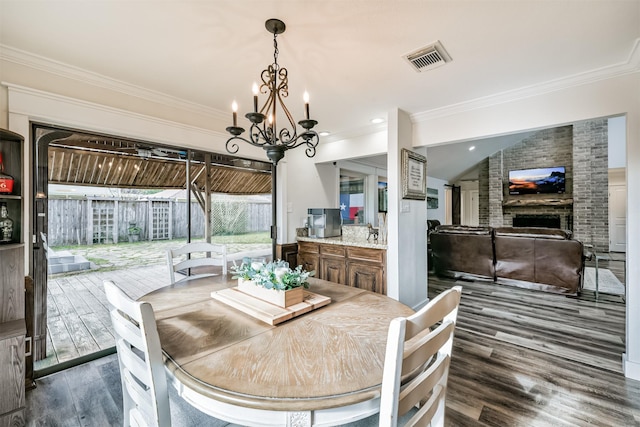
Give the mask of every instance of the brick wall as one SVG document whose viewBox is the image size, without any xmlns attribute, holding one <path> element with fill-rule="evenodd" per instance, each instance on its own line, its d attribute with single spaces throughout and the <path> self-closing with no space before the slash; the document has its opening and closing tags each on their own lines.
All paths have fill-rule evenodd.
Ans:
<svg viewBox="0 0 640 427">
<path fill-rule="evenodd" d="M 544 204 L 544 200 L 551 198 L 558 199 L 572 198 L 573 184 L 573 138 L 572 125 L 540 131 L 519 143 L 503 151 L 503 169 L 501 175 L 503 184 L 501 191 L 507 200 L 538 200 L 542 201 L 541 205 L 521 207 L 502 206 L 503 224 L 507 226 L 513 226 L 513 216 L 519 214 L 532 215 L 530 214 L 559 215 L 561 222 L 561 228 L 570 229 L 571 224 L 572 206 L 553 206 Z M 566 189 L 564 194 L 554 195 L 534 195 L 512 196 L 508 195 L 508 171 L 513 170 L 553 167 L 551 166 L 565 166 L 565 183 Z"/>
<path fill-rule="evenodd" d="M 489 214 L 490 210 L 489 203 L 490 197 L 489 184 L 489 158 L 486 158 L 480 162 L 478 178 L 478 203 L 479 217 L 478 224 L 481 226 L 489 226 Z"/>
<path fill-rule="evenodd" d="M 515 145 L 492 155 L 481 163 L 479 175 L 479 224 L 486 226 L 512 226 L 514 215 L 559 215 L 562 228 L 573 230 L 575 238 L 587 243 L 594 244 L 599 251 L 608 251 L 608 152 L 607 119 L 597 119 L 551 129 L 543 130 Z M 566 176 L 566 189 L 565 194 L 514 196 L 508 194 L 508 170 L 539 168 L 564 165 Z M 503 203 L 520 199 L 530 201 L 538 199 L 540 204 L 521 206 L 508 206 Z M 569 203 L 561 206 L 544 203 L 545 199 L 553 199 Z M 572 205 L 567 199 L 573 199 Z"/>
<path fill-rule="evenodd" d="M 609 252 L 608 196 L 608 119 L 597 119 L 574 124 L 574 147 L 573 154 L 575 167 L 573 175 L 574 185 L 574 234 L 576 238 L 584 242 L 593 244 L 598 252 Z"/>
<path fill-rule="evenodd" d="M 488 183 L 490 196 L 489 209 L 489 225 L 495 227 L 500 227 L 511 224 L 504 224 L 502 213 L 504 196 L 503 191 L 503 183 L 504 157 L 502 152 L 498 152 L 489 158 L 489 181 Z"/>
</svg>

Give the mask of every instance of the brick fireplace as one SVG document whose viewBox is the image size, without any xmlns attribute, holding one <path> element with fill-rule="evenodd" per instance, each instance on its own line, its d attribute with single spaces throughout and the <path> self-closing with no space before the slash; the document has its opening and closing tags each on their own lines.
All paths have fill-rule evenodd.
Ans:
<svg viewBox="0 0 640 427">
<path fill-rule="evenodd" d="M 529 214 L 525 215 L 520 214 L 516 214 L 512 219 L 513 227 L 533 227 L 556 228 L 568 228 L 566 227 L 561 227 L 561 215 L 533 215 Z"/>
<path fill-rule="evenodd" d="M 479 177 L 479 224 L 497 227 L 539 224 L 533 226 L 549 226 L 573 231 L 574 237 L 586 243 L 594 244 L 599 251 L 608 251 L 608 148 L 607 119 L 596 119 L 540 131 L 519 143 L 496 153 L 485 160 L 481 166 Z M 566 189 L 564 194 L 544 194 L 510 195 L 508 191 L 508 171 L 515 170 L 550 167 L 563 165 L 566 170 Z"/>
</svg>

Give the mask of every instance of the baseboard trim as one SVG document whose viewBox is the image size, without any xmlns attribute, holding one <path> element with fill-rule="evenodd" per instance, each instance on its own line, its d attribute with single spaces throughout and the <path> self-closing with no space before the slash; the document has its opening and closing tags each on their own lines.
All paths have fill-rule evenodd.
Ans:
<svg viewBox="0 0 640 427">
<path fill-rule="evenodd" d="M 628 360 L 626 352 L 622 354 L 623 369 L 625 377 L 636 380 L 640 381 L 640 363 L 633 361 Z"/>
</svg>

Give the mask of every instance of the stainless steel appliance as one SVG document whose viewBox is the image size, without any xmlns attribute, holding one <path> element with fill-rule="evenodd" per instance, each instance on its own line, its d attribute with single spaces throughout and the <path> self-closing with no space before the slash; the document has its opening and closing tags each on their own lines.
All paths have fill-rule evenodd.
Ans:
<svg viewBox="0 0 640 427">
<path fill-rule="evenodd" d="M 308 227 L 308 236 L 311 237 L 321 238 L 341 236 L 341 228 L 342 222 L 339 208 L 309 208 L 307 221 Z"/>
</svg>

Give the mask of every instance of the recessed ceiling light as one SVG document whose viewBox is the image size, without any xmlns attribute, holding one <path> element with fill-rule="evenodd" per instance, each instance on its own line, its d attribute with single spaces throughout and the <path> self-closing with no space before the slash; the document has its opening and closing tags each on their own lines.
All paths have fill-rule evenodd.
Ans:
<svg viewBox="0 0 640 427">
<path fill-rule="evenodd" d="M 319 136 L 329 136 L 330 134 L 330 132 L 326 131 L 321 131 L 320 133 L 319 131 Z"/>
<path fill-rule="evenodd" d="M 476 150 L 475 149 L 476 147 L 475 146 L 471 146 L 467 149 L 470 151 Z"/>
<path fill-rule="evenodd" d="M 372 120 L 371 118 L 371 123 L 374 124 L 379 124 L 384 122 L 384 119 L 380 118 L 373 118 Z"/>
</svg>

